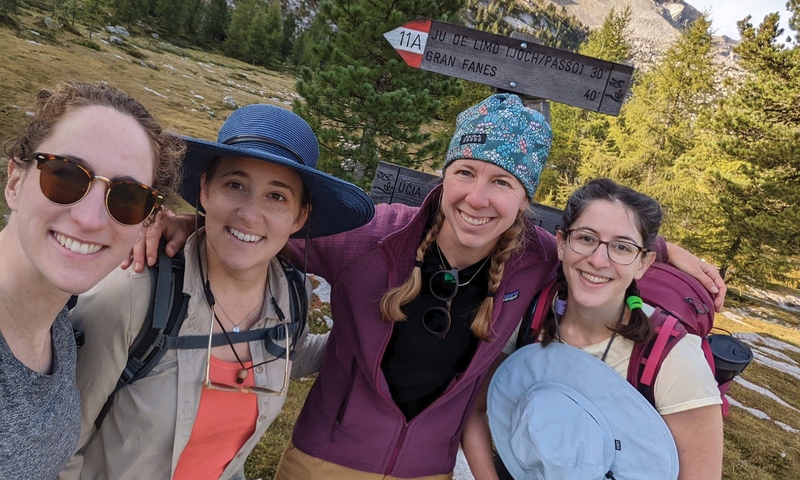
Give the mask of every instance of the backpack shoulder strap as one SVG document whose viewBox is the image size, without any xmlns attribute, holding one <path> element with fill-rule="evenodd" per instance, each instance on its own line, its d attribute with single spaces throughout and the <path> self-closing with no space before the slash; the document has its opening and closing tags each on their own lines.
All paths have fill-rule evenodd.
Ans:
<svg viewBox="0 0 800 480">
<path fill-rule="evenodd" d="M 548 313 L 554 297 L 560 286 L 555 280 L 546 285 L 532 300 L 526 311 L 518 331 L 516 347 L 520 348 L 525 345 L 538 342 L 539 337 L 542 325 Z"/>
<path fill-rule="evenodd" d="M 186 315 L 189 297 L 182 292 L 185 267 L 182 251 L 171 258 L 164 253 L 163 245 L 159 248 L 157 265 L 150 269 L 151 280 L 150 305 L 142 327 L 129 349 L 128 360 L 115 388 L 109 396 L 95 422 L 95 427 L 99 429 L 110 408 L 116 393 L 125 386 L 147 375 L 159 361 L 169 347 L 166 340 L 177 334 Z"/>
<path fill-rule="evenodd" d="M 279 259 L 289 286 L 290 310 L 289 335 L 291 336 L 290 351 L 290 358 L 294 358 L 295 354 L 294 348 L 299 340 L 305 328 L 307 322 L 308 308 L 307 292 L 305 281 L 305 275 L 296 268 L 284 260 Z M 279 352 L 283 355 L 283 348 L 278 346 L 274 341 L 280 338 L 273 338 L 275 335 L 269 335 L 266 342 L 268 352 L 275 354 L 272 350 L 277 347 Z M 280 309 L 275 306 L 278 313 L 281 314 Z"/>
<path fill-rule="evenodd" d="M 656 333 L 655 337 L 648 342 L 635 344 L 630 358 L 627 377 L 628 382 L 633 386 L 655 407 L 654 384 L 664 360 L 674 346 L 687 332 L 678 318 L 659 308 L 651 318 L 654 325 Z"/>
</svg>

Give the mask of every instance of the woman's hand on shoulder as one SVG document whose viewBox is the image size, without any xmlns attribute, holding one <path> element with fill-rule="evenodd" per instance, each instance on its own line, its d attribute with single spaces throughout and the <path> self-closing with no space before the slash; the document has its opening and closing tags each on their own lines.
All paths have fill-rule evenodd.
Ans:
<svg viewBox="0 0 800 480">
<path fill-rule="evenodd" d="M 167 241 L 165 251 L 168 256 L 173 256 L 182 249 L 188 238 L 194 230 L 194 217 L 190 215 L 177 215 L 167 209 L 163 209 L 156 214 L 153 222 L 146 226 L 142 226 L 137 240 L 132 250 L 130 257 L 124 260 L 121 266 L 124 270 L 132 265 L 136 273 L 144 271 L 145 261 L 149 267 L 155 265 L 160 241 L 162 237 Z"/>
<path fill-rule="evenodd" d="M 711 294 L 714 298 L 715 311 L 719 312 L 723 306 L 727 288 L 725 283 L 717 267 L 702 260 L 686 250 L 674 244 L 667 242 L 667 251 L 668 263 L 697 279 Z"/>
</svg>

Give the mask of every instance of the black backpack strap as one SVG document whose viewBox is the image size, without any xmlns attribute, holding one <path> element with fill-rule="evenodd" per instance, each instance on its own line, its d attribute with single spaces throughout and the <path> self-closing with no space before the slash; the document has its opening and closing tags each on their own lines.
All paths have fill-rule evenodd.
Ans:
<svg viewBox="0 0 800 480">
<path fill-rule="evenodd" d="M 152 301 L 144 324 L 129 350 L 128 361 L 113 392 L 109 396 L 95 422 L 96 429 L 100 427 L 112 404 L 114 396 L 122 388 L 147 375 L 158 363 L 168 349 L 194 349 L 207 348 L 208 336 L 179 336 L 178 332 L 187 312 L 189 296 L 183 294 L 184 260 L 181 253 L 170 259 L 165 253 L 161 245 L 157 266 L 150 269 L 152 282 L 151 297 Z M 305 327 L 308 307 L 304 275 L 290 264 L 280 261 L 289 285 L 290 301 L 290 318 L 288 335 L 292 338 L 290 345 L 290 359 L 295 355 L 294 348 Z M 227 333 L 231 343 L 237 343 L 255 341 L 263 338 L 267 352 L 278 358 L 285 356 L 285 349 L 276 342 L 287 339 L 287 333 L 282 324 L 269 328 Z M 212 346 L 225 345 L 228 341 L 222 333 L 212 336 Z M 283 314 L 273 298 L 275 309 L 280 318 Z"/>
<path fill-rule="evenodd" d="M 157 348 L 165 350 L 176 349 L 206 349 L 208 346 L 208 335 L 178 336 L 180 335 L 161 335 L 157 341 Z M 225 334 L 220 333 L 212 335 L 212 348 L 229 344 L 228 338 L 232 344 L 243 343 L 264 339 L 274 327 L 235 332 L 227 332 L 227 339 Z"/>
<path fill-rule="evenodd" d="M 282 324 L 270 329 L 265 341 L 265 348 L 269 354 L 277 358 L 285 356 L 285 348 L 279 345 L 278 341 L 285 341 L 287 334 L 291 337 L 289 356 L 291 360 L 296 356 L 295 347 L 301 336 L 307 323 L 308 305 L 305 281 L 305 275 L 289 263 L 279 259 L 289 286 L 290 310 L 289 333 L 285 332 Z M 273 305 L 278 316 L 283 321 L 283 314 L 273 297 Z"/>
<path fill-rule="evenodd" d="M 163 243 L 159 248 L 157 265 L 150 268 L 151 282 L 151 302 L 147 315 L 140 331 L 129 349 L 128 360 L 115 388 L 109 396 L 95 421 L 95 427 L 99 429 L 112 404 L 114 397 L 121 388 L 147 375 L 158 362 L 167 350 L 165 339 L 176 335 L 186 315 L 189 297 L 182 292 L 185 266 L 182 251 L 171 258 L 165 254 Z"/>
</svg>

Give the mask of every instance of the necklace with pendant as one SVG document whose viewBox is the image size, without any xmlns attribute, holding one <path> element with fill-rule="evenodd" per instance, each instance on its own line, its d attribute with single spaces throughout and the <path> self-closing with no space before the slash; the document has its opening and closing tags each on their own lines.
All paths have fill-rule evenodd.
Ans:
<svg viewBox="0 0 800 480">
<path fill-rule="evenodd" d="M 240 333 L 240 325 L 250 318 L 256 311 L 261 309 L 263 305 L 263 296 L 261 300 L 247 315 L 245 315 L 238 323 L 234 323 L 221 304 L 218 301 L 216 304 L 224 315 L 230 324 L 234 326 L 230 330 L 235 333 Z"/>
<path fill-rule="evenodd" d="M 474 279 L 475 279 L 491 257 L 493 255 L 489 255 L 481 264 L 479 268 L 475 272 L 469 279 L 463 283 L 457 283 L 458 287 L 462 287 L 467 285 Z M 449 264 L 444 259 L 438 243 L 437 242 L 436 246 L 439 257 L 441 261 L 441 265 L 443 269 L 448 270 Z"/>
</svg>

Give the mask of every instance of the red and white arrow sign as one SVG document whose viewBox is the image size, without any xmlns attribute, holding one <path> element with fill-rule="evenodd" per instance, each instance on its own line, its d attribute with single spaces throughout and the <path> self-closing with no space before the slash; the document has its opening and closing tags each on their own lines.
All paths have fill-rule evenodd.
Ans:
<svg viewBox="0 0 800 480">
<path fill-rule="evenodd" d="M 431 25 L 431 20 L 423 19 L 417 19 L 384 34 L 384 36 L 397 51 L 407 64 L 415 68 L 420 68 L 428 37 Z"/>
<path fill-rule="evenodd" d="M 412 67 L 474 82 L 521 94 L 547 99 L 611 115 L 618 115 L 631 81 L 633 67 L 540 45 L 528 40 L 513 38 L 428 19 L 417 19 L 388 32 L 383 35 L 408 65 Z"/>
</svg>

